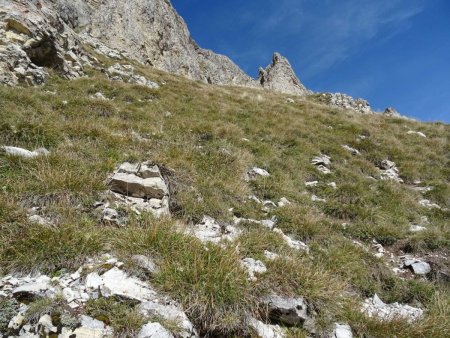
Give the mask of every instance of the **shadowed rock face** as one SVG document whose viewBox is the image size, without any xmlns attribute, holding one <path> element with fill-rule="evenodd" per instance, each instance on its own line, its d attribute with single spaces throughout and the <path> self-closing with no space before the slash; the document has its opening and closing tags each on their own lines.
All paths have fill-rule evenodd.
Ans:
<svg viewBox="0 0 450 338">
<path fill-rule="evenodd" d="M 297 77 L 290 64 L 289 61 L 278 53 L 274 53 L 272 62 L 265 70 L 260 67 L 259 74 L 259 82 L 262 87 L 272 90 L 289 94 L 298 95 L 306 95 L 311 93 L 311 91 L 307 90 Z"/>
</svg>

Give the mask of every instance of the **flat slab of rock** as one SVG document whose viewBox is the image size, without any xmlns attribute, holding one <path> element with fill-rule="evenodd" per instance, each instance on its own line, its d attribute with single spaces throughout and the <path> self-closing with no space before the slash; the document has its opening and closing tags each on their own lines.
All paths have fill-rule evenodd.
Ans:
<svg viewBox="0 0 450 338">
<path fill-rule="evenodd" d="M 132 196 L 133 197 L 151 199 L 151 198 L 162 199 L 168 192 L 166 185 L 163 179 L 159 177 L 152 177 L 144 179 L 137 176 L 133 174 L 121 173 L 119 172 L 114 175 L 111 180 L 110 185 L 112 191 L 128 196 Z"/>
<path fill-rule="evenodd" d="M 49 277 L 45 276 L 41 276 L 35 281 L 30 283 L 24 284 L 14 289 L 12 293 L 14 297 L 19 298 L 29 298 L 46 297 L 50 297 L 54 295 L 55 291 L 51 285 L 51 281 Z"/>
<path fill-rule="evenodd" d="M 120 165 L 110 180 L 109 185 L 112 194 L 119 204 L 123 205 L 128 207 L 138 214 L 142 212 L 151 212 L 155 217 L 170 216 L 169 203 L 169 189 L 164 179 L 158 166 L 149 161 L 140 163 L 132 163 L 126 162 Z"/>
<path fill-rule="evenodd" d="M 431 267 L 429 263 L 414 259 L 408 259 L 404 261 L 404 266 L 409 268 L 417 275 L 425 275 L 431 272 Z"/>
<path fill-rule="evenodd" d="M 129 277 L 125 272 L 121 270 L 116 267 L 106 272 L 102 276 L 103 283 L 100 288 L 102 295 L 106 297 L 112 296 L 116 296 L 123 297 L 129 299 L 134 299 L 140 301 L 151 300 L 156 296 L 156 292 L 149 287 L 149 285 L 143 282 L 138 279 L 133 277 Z"/>
</svg>

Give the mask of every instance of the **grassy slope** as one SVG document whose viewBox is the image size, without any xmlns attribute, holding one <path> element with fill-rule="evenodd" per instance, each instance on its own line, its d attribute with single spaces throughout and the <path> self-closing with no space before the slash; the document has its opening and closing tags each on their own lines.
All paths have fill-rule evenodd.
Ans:
<svg viewBox="0 0 450 338">
<path fill-rule="evenodd" d="M 422 195 L 409 187 L 417 179 L 437 188 L 424 196 L 446 208 L 450 205 L 449 166 L 449 125 L 427 124 L 401 119 L 361 115 L 334 109 L 315 102 L 313 98 L 297 99 L 295 104 L 286 103 L 286 96 L 243 88 L 209 86 L 143 68 L 149 78 L 167 83 L 160 90 L 154 90 L 107 80 L 102 74 L 92 71 L 90 77 L 70 82 L 54 77 L 42 88 L 0 88 L 0 144 L 19 146 L 31 149 L 43 146 L 51 151 L 51 156 L 27 161 L 0 155 L 0 272 L 42 270 L 51 274 L 64 268 L 73 269 L 85 258 L 103 252 L 111 252 L 126 260 L 132 254 L 151 254 L 158 257 L 162 270 L 151 282 L 184 304 L 192 320 L 203 330 L 241 336 L 245 311 L 256 311 L 256 297 L 273 290 L 292 295 L 303 295 L 315 306 L 321 326 L 337 320 L 348 321 L 359 336 L 365 333 L 378 337 L 449 337 L 450 330 L 447 320 L 450 313 L 449 286 L 442 281 L 400 280 L 381 261 L 351 243 L 353 238 L 369 243 L 373 240 L 419 254 L 427 252 L 448 253 L 450 241 L 449 212 L 424 209 L 417 204 Z M 92 207 L 106 189 L 105 180 L 120 162 L 151 159 L 168 169 L 174 191 L 174 220 L 155 220 L 147 216 L 133 217 L 126 228 L 116 229 L 100 225 Z M 172 231 L 175 220 L 196 221 L 206 214 L 225 221 L 230 219 L 229 208 L 241 217 L 266 218 L 258 206 L 245 200 L 251 194 L 276 201 L 285 196 L 294 204 L 276 211 L 281 229 L 310 244 L 312 257 L 290 251 L 276 234 L 249 225 L 240 241 L 238 254 L 233 246 L 206 250 L 198 241 Z M 387 303 L 396 301 L 424 306 L 428 314 L 425 320 L 411 325 L 400 322 L 383 323 L 365 318 L 359 313 L 357 302 L 377 292 Z M 376 164 L 385 159 L 395 161 L 406 184 L 367 179 L 367 175 L 377 175 Z M 248 256 L 264 260 L 270 270 L 255 283 L 248 282 L 238 260 Z M 37 205 L 46 206 L 46 214 L 57 220 L 57 227 L 51 228 L 28 224 L 25 209 Z M 321 153 L 331 155 L 333 175 L 321 175 L 310 163 L 311 158 Z M 242 176 L 251 165 L 268 169 L 272 176 L 246 184 Z M 431 223 L 427 232 L 413 234 L 408 231 L 410 222 L 418 222 L 421 216 L 428 216 Z M 265 249 L 280 253 L 288 258 L 268 263 L 263 254 Z M 362 156 L 353 156 L 341 147 L 344 143 L 361 150 Z M 99 90 L 112 101 L 99 101 L 89 97 Z M 308 196 L 313 193 L 327 199 L 326 203 L 313 203 Z M 304 181 L 318 180 L 322 183 L 316 188 L 305 188 Z M 405 134 L 409 130 L 423 131 L 429 138 Z M 325 184 L 335 181 L 338 188 L 333 190 Z M 290 329 L 292 336 L 302 336 L 301 332 Z M 136 140 L 137 133 L 148 141 Z M 361 133 L 370 137 L 358 141 Z"/>
</svg>

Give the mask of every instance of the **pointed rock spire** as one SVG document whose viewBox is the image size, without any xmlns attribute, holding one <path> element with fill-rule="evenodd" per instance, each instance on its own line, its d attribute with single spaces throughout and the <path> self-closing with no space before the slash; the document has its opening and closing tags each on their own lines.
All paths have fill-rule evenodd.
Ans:
<svg viewBox="0 0 450 338">
<path fill-rule="evenodd" d="M 272 90 L 284 93 L 296 95 L 306 95 L 311 93 L 300 81 L 297 77 L 288 60 L 279 53 L 274 53 L 272 62 L 266 69 L 260 68 L 259 71 L 259 78 L 258 80 L 262 87 Z"/>
</svg>

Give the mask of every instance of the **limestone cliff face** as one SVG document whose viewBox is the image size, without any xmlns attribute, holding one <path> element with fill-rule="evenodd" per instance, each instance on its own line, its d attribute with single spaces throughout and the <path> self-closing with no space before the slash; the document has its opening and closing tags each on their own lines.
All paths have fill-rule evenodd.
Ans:
<svg viewBox="0 0 450 338">
<path fill-rule="evenodd" d="M 37 84 L 45 80 L 46 73 L 45 67 L 54 68 L 67 77 L 73 78 L 83 73 L 83 64 L 89 64 L 93 59 L 80 46 L 85 43 L 95 46 L 96 50 L 115 59 L 126 57 L 134 59 L 158 69 L 208 83 L 223 85 L 231 84 L 249 87 L 262 87 L 271 90 L 297 95 L 304 95 L 310 93 L 299 81 L 287 60 L 279 54 L 275 54 L 272 64 L 265 70 L 260 72 L 259 82 L 247 75 L 227 57 L 199 47 L 191 37 L 186 24 L 173 7 L 169 0 L 0 0 L 0 82 L 11 85 L 21 82 Z"/>
<path fill-rule="evenodd" d="M 254 81 L 227 57 L 202 49 L 194 42 L 184 21 L 177 13 L 169 1 L 159 0 L 110 0 L 104 1 L 84 0 L 52 0 L 64 20 L 79 31 L 88 33 L 110 47 L 120 50 L 125 50 L 130 57 L 152 66 L 158 69 L 215 84 L 253 85 Z"/>
</svg>

